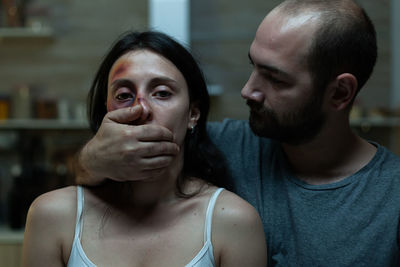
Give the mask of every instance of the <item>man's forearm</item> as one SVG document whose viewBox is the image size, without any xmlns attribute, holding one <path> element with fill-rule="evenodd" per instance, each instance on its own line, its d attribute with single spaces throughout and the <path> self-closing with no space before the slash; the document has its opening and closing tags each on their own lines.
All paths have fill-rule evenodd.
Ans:
<svg viewBox="0 0 400 267">
<path fill-rule="evenodd" d="M 105 177 L 100 176 L 93 173 L 90 173 L 88 168 L 84 168 L 88 162 L 87 157 L 88 157 L 86 149 L 87 149 L 86 144 L 75 156 L 74 163 L 75 179 L 75 183 L 81 185 L 92 185 L 92 186 L 100 184 L 105 180 Z"/>
</svg>

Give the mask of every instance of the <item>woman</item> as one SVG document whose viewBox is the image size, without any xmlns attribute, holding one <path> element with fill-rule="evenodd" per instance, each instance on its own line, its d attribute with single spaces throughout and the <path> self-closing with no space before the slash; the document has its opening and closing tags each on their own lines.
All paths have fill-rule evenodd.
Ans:
<svg viewBox="0 0 400 267">
<path fill-rule="evenodd" d="M 232 193 L 213 186 L 222 179 L 216 152 L 207 137 L 205 127 L 209 105 L 208 95 L 203 76 L 192 56 L 180 45 L 164 34 L 153 32 L 127 33 L 116 42 L 103 61 L 95 78 L 88 97 L 90 125 L 93 132 L 98 130 L 106 113 L 124 107 L 140 105 L 142 109 L 141 117 L 131 124 L 158 124 L 170 129 L 180 149 L 169 168 L 158 175 L 141 181 L 119 183 L 109 181 L 97 187 L 68 187 L 44 194 L 33 202 L 28 213 L 23 250 L 23 266 L 241 266 L 266 266 L 266 248 L 262 226 L 259 216 L 252 206 Z"/>
</svg>

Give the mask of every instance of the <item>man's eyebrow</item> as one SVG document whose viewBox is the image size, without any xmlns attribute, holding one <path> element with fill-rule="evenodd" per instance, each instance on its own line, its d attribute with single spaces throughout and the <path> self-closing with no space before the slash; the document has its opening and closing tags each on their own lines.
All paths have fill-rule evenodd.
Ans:
<svg viewBox="0 0 400 267">
<path fill-rule="evenodd" d="M 284 71 L 276 67 L 268 65 L 263 64 L 259 64 L 255 63 L 254 62 L 251 57 L 250 53 L 248 53 L 248 56 L 251 64 L 255 66 L 260 69 L 265 70 L 271 73 L 275 74 L 284 78 L 286 78 L 290 79 L 291 77 L 291 75 Z"/>
</svg>

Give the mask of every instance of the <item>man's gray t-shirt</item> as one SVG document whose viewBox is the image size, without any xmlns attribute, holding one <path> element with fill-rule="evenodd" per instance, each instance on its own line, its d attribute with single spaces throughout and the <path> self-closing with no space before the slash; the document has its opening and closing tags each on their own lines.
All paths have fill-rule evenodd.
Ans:
<svg viewBox="0 0 400 267">
<path fill-rule="evenodd" d="M 226 120 L 222 123 L 209 123 L 208 132 L 212 141 L 225 156 L 232 181 L 233 191 L 253 205 L 258 210 L 263 222 L 268 248 L 268 266 L 400 266 L 400 159 L 383 147 L 378 145 L 376 154 L 370 162 L 355 174 L 338 182 L 324 185 L 311 185 L 303 182 L 292 175 L 279 142 L 255 136 L 245 121 Z"/>
</svg>

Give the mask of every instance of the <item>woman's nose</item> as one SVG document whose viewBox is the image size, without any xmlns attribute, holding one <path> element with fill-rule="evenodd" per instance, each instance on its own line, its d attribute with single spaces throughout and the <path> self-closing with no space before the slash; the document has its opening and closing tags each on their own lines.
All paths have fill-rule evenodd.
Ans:
<svg viewBox="0 0 400 267">
<path fill-rule="evenodd" d="M 133 106 L 137 105 L 141 105 L 142 107 L 142 113 L 139 119 L 137 120 L 138 124 L 143 124 L 152 119 L 152 110 L 151 106 L 147 100 L 145 98 L 138 96 L 134 101 Z"/>
</svg>

